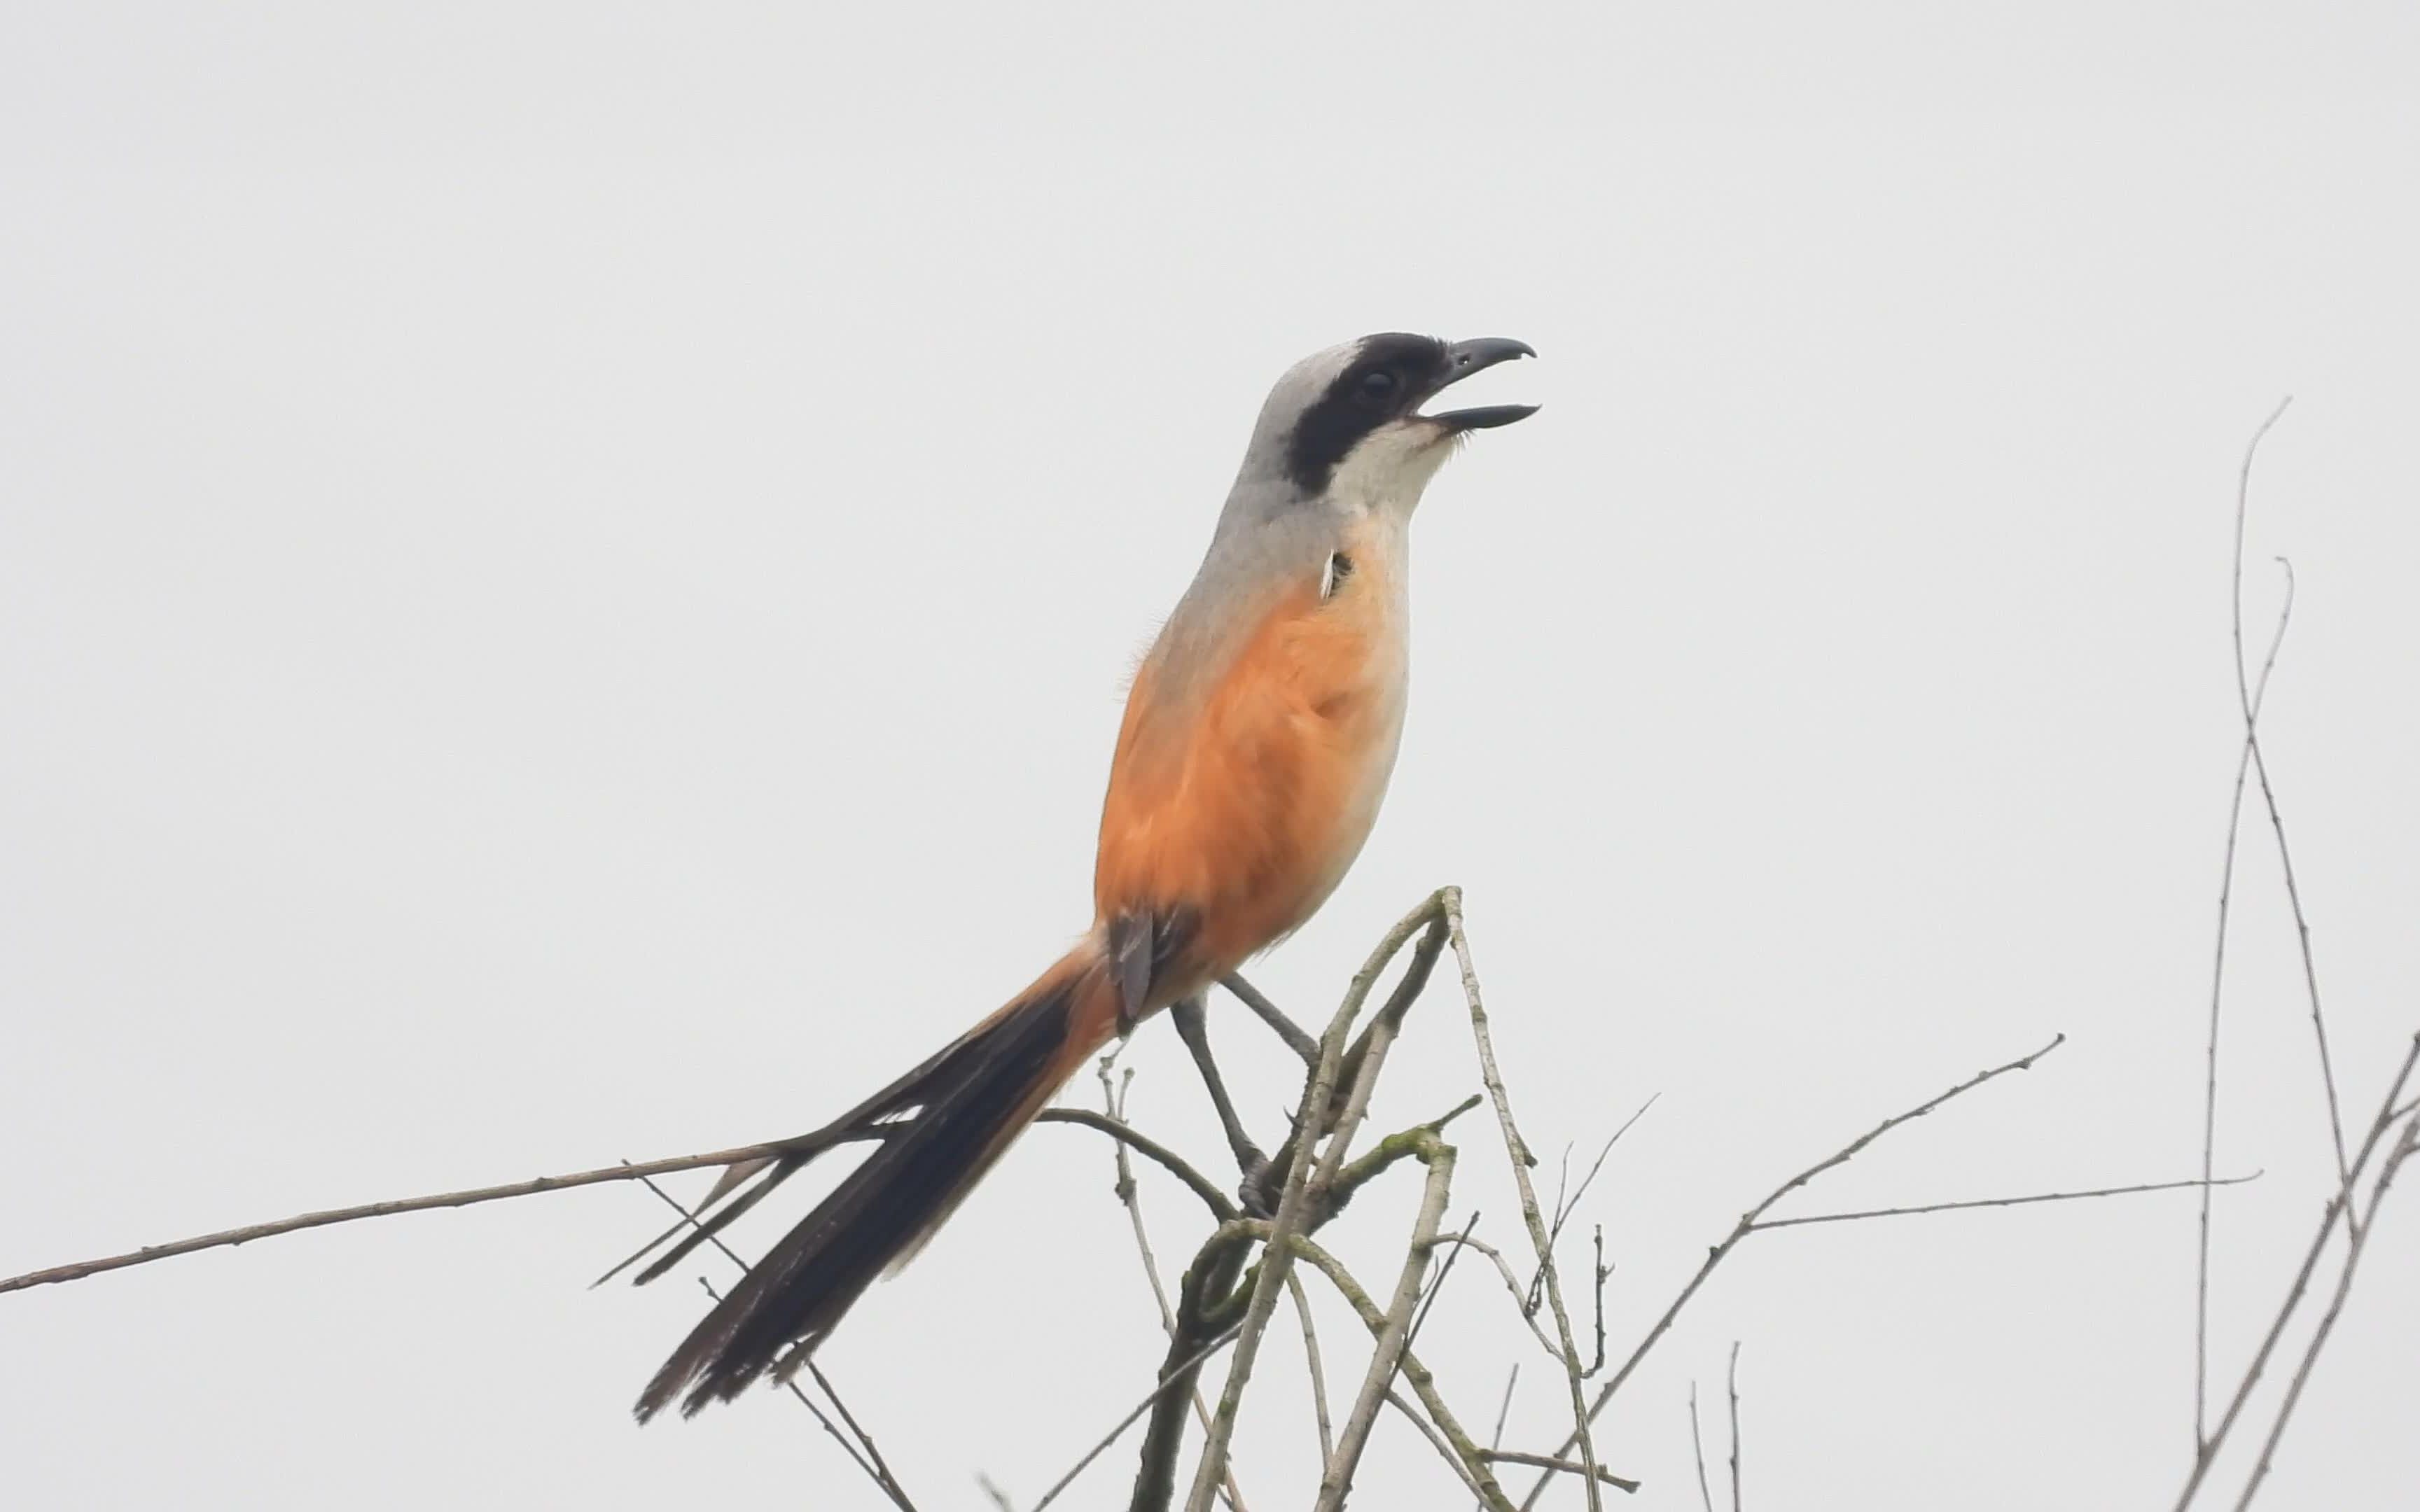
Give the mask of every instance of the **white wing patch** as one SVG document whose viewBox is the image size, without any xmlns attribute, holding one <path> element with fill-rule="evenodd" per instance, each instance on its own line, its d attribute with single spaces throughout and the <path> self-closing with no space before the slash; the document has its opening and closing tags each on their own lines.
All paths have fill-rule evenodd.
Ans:
<svg viewBox="0 0 2420 1512">
<path fill-rule="evenodd" d="M 1319 593 L 1320 601 L 1325 603 L 1332 599 L 1336 592 L 1354 571 L 1354 564 L 1350 557 L 1342 552 L 1334 552 L 1326 559 L 1323 565 Z"/>
</svg>

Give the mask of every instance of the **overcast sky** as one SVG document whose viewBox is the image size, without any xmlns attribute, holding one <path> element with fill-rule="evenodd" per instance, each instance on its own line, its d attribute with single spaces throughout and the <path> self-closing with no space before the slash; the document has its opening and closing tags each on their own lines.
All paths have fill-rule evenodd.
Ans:
<svg viewBox="0 0 2420 1512">
<path fill-rule="evenodd" d="M 1473 386 L 1544 413 L 1476 441 L 1421 511 L 1413 710 L 1386 816 L 1344 888 L 1257 977 L 1316 1017 L 1383 927 L 1436 884 L 1458 885 L 1531 1142 L 1588 1150 L 1652 1094 L 1579 1218 L 1606 1225 L 1615 1343 L 1636 1336 L 1747 1204 L 1880 1118 L 2065 1031 L 2056 1056 L 1902 1133 L 1792 1201 L 1801 1212 L 2177 1178 L 2195 1170 L 2213 910 L 2236 739 L 2227 583 L 2235 467 L 2257 422 L 2293 393 L 2257 470 L 2247 598 L 2258 633 L 2290 555 L 2300 590 L 2267 720 L 2350 1107 L 2366 1109 L 2420 1016 L 2420 10 L 2402 5 L 1295 7 L 120 6 L 9 3 L 0 31 L 0 1273 L 315 1208 L 731 1145 L 819 1123 L 1016 990 L 1087 921 L 1093 829 L 1125 671 L 1192 570 L 1265 387 L 1301 353 L 1374 329 L 1526 338 L 1543 354 Z M 637 1431 L 628 1404 L 706 1303 L 694 1285 L 582 1289 L 664 1213 L 634 1186 L 329 1229 L 0 1299 L 0 1501 L 27 1507 L 877 1506 L 874 1492 L 783 1396 Z M 1751 1504 L 1854 1509 L 2167 1505 L 2192 1442 L 2193 1199 L 2176 1195 L 1776 1232 L 1731 1258 L 1607 1417 L 1600 1450 L 1655 1509 L 1697 1506 L 1684 1401 L 1740 1341 Z M 873 1291 L 823 1356 L 926 1509 L 981 1506 L 978 1470 L 1030 1504 L 1149 1383 L 1157 1325 L 1093 1135 L 1037 1131 L 906 1275 Z M 2319 1213 L 2331 1163 L 2299 970 L 2265 828 L 2247 828 L 2219 1163 L 2265 1177 L 2219 1199 L 2215 1350 L 2231 1381 Z M 2285 1445 L 2266 1505 L 2403 1508 L 2420 1473 L 2420 1196 L 2405 1197 Z M 1461 1272 L 1422 1340 L 1463 1416 L 1484 1424 L 1524 1340 L 1482 1273 Z M 1426 1119 L 1473 1086 L 1466 1030 L 1443 995 L 1417 1016 L 1377 1117 Z M 1255 1512 L 1308 1504 L 1311 1430 L 1277 1386 L 1246 1420 L 1241 1477 Z M 1213 1158 L 1200 1093 L 1158 1023 L 1132 1052 L 1140 1119 Z M 1429 1449 L 1386 1423 L 1364 1475 L 1372 1508 L 1459 1504 Z M 1458 1210 L 1518 1245 L 1501 1151 L 1470 1127 Z M 1236 1012 L 1219 1018 L 1263 1128 L 1290 1095 L 1282 1065 Z M 1353 1211 L 1346 1250 L 1373 1260 L 1410 1216 L 1411 1185 Z M 1557 1441 L 1545 1363 L 1528 1352 L 1511 1440 Z M 1202 1237 L 1178 1191 L 1145 1189 L 1163 1261 Z M 1125 1446 L 1063 1504 L 1123 1505 Z"/>
</svg>

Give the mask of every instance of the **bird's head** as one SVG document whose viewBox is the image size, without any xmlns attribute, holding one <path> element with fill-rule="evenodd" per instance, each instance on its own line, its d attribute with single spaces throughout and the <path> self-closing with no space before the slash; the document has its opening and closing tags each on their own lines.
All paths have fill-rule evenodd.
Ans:
<svg viewBox="0 0 2420 1512">
<path fill-rule="evenodd" d="M 1243 469 L 1246 481 L 1279 484 L 1301 499 L 1326 498 L 1368 507 L 1412 504 L 1459 440 L 1472 431 L 1512 424 L 1535 412 L 1535 405 L 1498 405 L 1425 413 L 1422 407 L 1452 384 L 1508 360 L 1536 355 L 1523 341 L 1491 337 L 1451 343 L 1423 335 L 1387 332 L 1321 350 L 1295 364 L 1279 381 L 1264 405 Z"/>
</svg>

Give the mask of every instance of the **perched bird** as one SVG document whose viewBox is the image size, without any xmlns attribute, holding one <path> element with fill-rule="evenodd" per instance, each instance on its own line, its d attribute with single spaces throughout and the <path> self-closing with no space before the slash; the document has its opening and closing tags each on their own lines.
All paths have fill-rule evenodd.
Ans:
<svg viewBox="0 0 2420 1512">
<path fill-rule="evenodd" d="M 804 1362 L 872 1282 L 923 1243 L 1088 1057 L 1147 1016 L 1198 993 L 1305 923 L 1335 889 L 1369 837 L 1394 764 L 1404 715 L 1408 647 L 1408 525 L 1427 484 L 1466 433 L 1525 419 L 1535 407 L 1512 405 L 1422 413 L 1421 407 L 1455 381 L 1533 350 L 1519 341 L 1377 333 L 1304 358 L 1280 379 L 1263 408 L 1202 563 L 1133 678 L 1113 758 L 1099 833 L 1092 930 L 1028 988 L 928 1059 L 825 1128 L 825 1135 L 876 1139 L 875 1149 L 710 1311 L 648 1382 L 635 1408 L 643 1423 L 678 1396 L 687 1414 Z M 639 1278 L 657 1275 L 813 1158 L 804 1152 L 732 1169 L 712 1196 L 750 1186 Z"/>
</svg>

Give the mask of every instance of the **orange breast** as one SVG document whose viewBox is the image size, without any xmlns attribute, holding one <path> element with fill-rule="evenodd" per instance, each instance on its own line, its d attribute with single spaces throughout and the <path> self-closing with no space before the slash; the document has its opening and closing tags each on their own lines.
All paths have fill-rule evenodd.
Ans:
<svg viewBox="0 0 2420 1512">
<path fill-rule="evenodd" d="M 1401 718 L 1400 634 L 1380 582 L 1364 580 L 1324 604 L 1313 580 L 1298 584 L 1280 597 L 1214 683 L 1188 698 L 1167 699 L 1156 681 L 1165 671 L 1147 661 L 1131 690 L 1105 806 L 1096 874 L 1096 905 L 1102 916 L 1190 906 L 1202 922 L 1178 995 L 1232 969 L 1304 921 L 1331 890 L 1365 838 L 1391 764 Z"/>
</svg>

